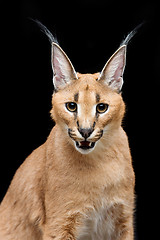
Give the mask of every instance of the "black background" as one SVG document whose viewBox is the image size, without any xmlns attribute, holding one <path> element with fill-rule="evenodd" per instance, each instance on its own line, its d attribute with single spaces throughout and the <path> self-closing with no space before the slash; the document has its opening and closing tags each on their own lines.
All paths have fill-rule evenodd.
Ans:
<svg viewBox="0 0 160 240">
<path fill-rule="evenodd" d="M 160 85 L 159 62 L 160 57 L 159 36 L 160 25 L 159 18 L 159 1 L 130 1 L 126 3 L 122 1 L 83 0 L 77 1 L 54 1 L 22 0 L 20 1 L 9 1 L 4 4 L 2 0 L 0 11 L 2 17 L 1 22 L 1 100 L 2 109 L 1 114 L 1 149 L 0 172 L 0 200 L 2 199 L 17 168 L 31 152 L 45 141 L 53 125 L 49 112 L 51 108 L 51 98 L 53 90 L 51 65 L 50 60 L 50 44 L 47 38 L 29 18 L 38 19 L 50 29 L 56 35 L 61 46 L 68 55 L 77 71 L 83 73 L 92 73 L 101 71 L 108 58 L 112 55 L 126 35 L 141 22 L 145 21 L 144 25 L 130 42 L 127 53 L 127 63 L 124 76 L 123 97 L 127 106 L 127 110 L 123 125 L 128 135 L 133 159 L 133 163 L 136 175 L 136 201 L 135 224 L 137 239 L 157 239 L 159 216 L 159 147 L 159 89 Z"/>
</svg>

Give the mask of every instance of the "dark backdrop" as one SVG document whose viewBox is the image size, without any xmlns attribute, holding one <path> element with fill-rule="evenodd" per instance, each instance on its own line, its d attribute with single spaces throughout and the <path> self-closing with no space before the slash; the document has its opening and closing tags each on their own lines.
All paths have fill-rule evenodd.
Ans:
<svg viewBox="0 0 160 240">
<path fill-rule="evenodd" d="M 4 4 L 2 0 L 0 12 L 3 17 L 1 21 L 1 99 L 2 112 L 1 137 L 0 184 L 0 200 L 2 199 L 17 168 L 31 152 L 45 141 L 53 125 L 49 112 L 51 108 L 51 98 L 53 90 L 52 79 L 52 71 L 50 61 L 50 43 L 33 22 L 29 18 L 37 19 L 41 21 L 56 35 L 60 44 L 71 60 L 76 70 L 83 73 L 101 71 L 108 58 L 112 55 L 126 35 L 138 24 L 145 20 L 144 25 L 130 43 L 128 47 L 126 68 L 124 78 L 123 96 L 127 106 L 127 110 L 123 125 L 128 135 L 133 159 L 133 163 L 136 175 L 136 201 L 135 222 L 137 239 L 156 239 L 158 226 L 159 184 L 159 116 L 159 89 L 160 85 L 159 62 L 160 57 L 159 36 L 160 25 L 159 18 L 159 1 L 130 1 L 126 3 L 122 1 L 83 0 L 77 1 L 54 1 L 23 0 L 19 1 L 9 1 Z"/>
</svg>

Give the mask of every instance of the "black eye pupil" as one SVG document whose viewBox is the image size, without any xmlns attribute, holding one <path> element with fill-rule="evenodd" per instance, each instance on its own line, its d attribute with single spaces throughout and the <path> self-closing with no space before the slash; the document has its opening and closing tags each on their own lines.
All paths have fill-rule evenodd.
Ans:
<svg viewBox="0 0 160 240">
<path fill-rule="evenodd" d="M 71 109 L 75 109 L 75 103 L 69 103 L 69 108 Z"/>
<path fill-rule="evenodd" d="M 105 105 L 103 104 L 99 104 L 98 108 L 100 108 L 98 109 L 103 111 L 105 109 Z"/>
</svg>

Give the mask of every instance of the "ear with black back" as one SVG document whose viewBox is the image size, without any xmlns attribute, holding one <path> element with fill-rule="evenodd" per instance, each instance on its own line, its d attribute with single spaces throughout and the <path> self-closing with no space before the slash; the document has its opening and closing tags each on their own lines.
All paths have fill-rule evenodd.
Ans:
<svg viewBox="0 0 160 240">
<path fill-rule="evenodd" d="M 59 45 L 57 40 L 52 34 L 40 21 L 31 19 L 34 21 L 38 24 L 42 32 L 46 34 L 50 41 L 52 46 L 52 58 L 51 58 L 53 73 L 53 83 L 56 91 L 63 88 L 74 80 L 77 79 L 77 75 L 75 70 L 71 62 L 66 54 Z M 140 24 L 139 24 L 134 30 L 130 32 L 121 44 L 119 48 L 111 57 L 107 62 L 101 72 L 100 76 L 98 80 L 106 84 L 113 90 L 118 92 L 118 94 L 121 90 L 123 85 L 123 75 L 126 63 L 126 52 L 127 46 L 132 37 L 136 34 L 137 30 L 144 24 L 144 22 Z"/>
<path fill-rule="evenodd" d="M 68 84 L 72 82 L 73 80 L 77 79 L 77 75 L 73 66 L 70 60 L 66 54 L 57 43 L 52 42 L 52 53 L 51 58 L 53 73 L 53 83 L 56 91 L 57 91 L 62 88 L 63 88 Z"/>
<path fill-rule="evenodd" d="M 130 32 L 122 42 L 120 47 L 118 49 L 111 57 L 107 62 L 102 70 L 102 71 L 98 80 L 103 82 L 108 85 L 111 89 L 118 92 L 118 94 L 121 90 L 123 85 L 123 75 L 126 63 L 126 54 L 127 46 L 130 41 L 135 34 L 137 33 L 138 29 L 142 27 L 144 23 L 143 21 L 142 23 L 137 26 L 134 30 Z"/>
<path fill-rule="evenodd" d="M 52 52 L 51 56 L 51 60 L 53 72 L 53 82 L 55 90 L 56 91 L 63 88 L 68 84 L 75 79 L 77 79 L 77 75 L 75 70 L 70 60 L 66 54 L 59 45 L 59 44 L 56 37 L 49 31 L 47 27 L 40 22 L 41 21 L 30 19 L 32 20 L 39 26 L 41 30 L 48 38 L 51 43 Z"/>
<path fill-rule="evenodd" d="M 126 45 L 123 45 L 115 52 L 107 62 L 104 67 L 102 71 L 98 80 L 101 81 L 102 81 L 106 84 L 113 90 L 120 92 L 123 85 L 123 75 L 125 67 L 126 61 Z"/>
</svg>

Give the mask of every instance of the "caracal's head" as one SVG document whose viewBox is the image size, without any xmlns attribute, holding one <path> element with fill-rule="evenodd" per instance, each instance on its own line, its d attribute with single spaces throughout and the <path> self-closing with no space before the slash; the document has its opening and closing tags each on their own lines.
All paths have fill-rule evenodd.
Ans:
<svg viewBox="0 0 160 240">
<path fill-rule="evenodd" d="M 125 66 L 126 52 L 126 45 L 122 45 L 112 56 L 105 65 L 101 73 L 91 74 L 82 74 L 76 73 L 72 64 L 67 56 L 57 43 L 52 42 L 52 66 L 54 75 L 53 80 L 55 90 L 53 94 L 53 107 L 51 111 L 52 116 L 56 123 L 62 130 L 62 136 L 78 151 L 83 154 L 87 154 L 98 149 L 102 141 L 108 137 L 114 130 L 119 128 L 124 114 L 125 108 L 120 92 L 123 84 L 123 74 Z"/>
</svg>

